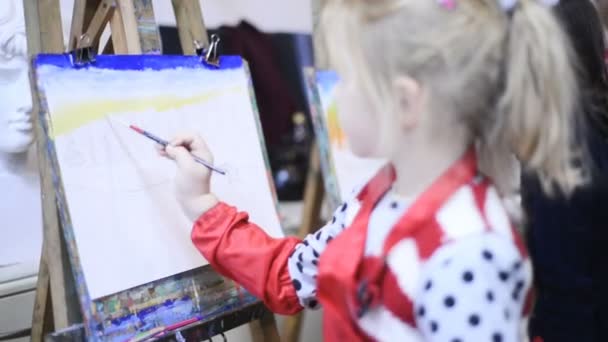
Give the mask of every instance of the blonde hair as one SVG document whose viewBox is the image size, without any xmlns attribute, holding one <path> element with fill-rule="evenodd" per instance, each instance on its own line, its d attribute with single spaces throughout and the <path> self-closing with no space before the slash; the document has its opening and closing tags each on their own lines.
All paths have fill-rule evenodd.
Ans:
<svg viewBox="0 0 608 342">
<path fill-rule="evenodd" d="M 573 55 L 567 37 L 549 8 L 535 0 L 519 0 L 515 8 L 508 13 L 501 8 L 498 0 L 456 0 L 456 7 L 451 10 L 443 7 L 435 0 L 327 0 L 322 16 L 321 24 L 330 65 L 343 77 L 354 79 L 382 110 L 389 110 L 388 104 L 392 103 L 391 84 L 396 74 L 408 75 L 428 87 L 434 96 L 431 104 L 437 113 L 447 108 L 461 115 L 452 119 L 465 123 L 489 164 L 489 176 L 497 182 L 501 172 L 491 165 L 498 165 L 506 158 L 504 150 L 512 150 L 526 168 L 541 175 L 547 192 L 555 185 L 567 193 L 583 181 L 581 169 L 573 164 L 579 155 L 573 144 L 575 109 L 578 97 Z"/>
</svg>

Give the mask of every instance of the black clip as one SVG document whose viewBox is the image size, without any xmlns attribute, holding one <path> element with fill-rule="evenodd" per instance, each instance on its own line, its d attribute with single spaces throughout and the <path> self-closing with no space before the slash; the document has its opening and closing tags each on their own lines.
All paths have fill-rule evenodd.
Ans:
<svg viewBox="0 0 608 342">
<path fill-rule="evenodd" d="M 71 51 L 72 65 L 79 67 L 95 62 L 97 53 L 96 52 L 91 45 L 91 40 L 89 36 L 85 32 L 80 38 L 75 49 Z"/>
<path fill-rule="evenodd" d="M 195 46 L 196 50 L 196 54 L 200 57 L 202 62 L 208 65 L 218 68 L 220 67 L 220 64 L 218 48 L 220 39 L 217 35 L 213 34 L 210 38 L 210 43 L 208 48 L 206 50 L 198 41 L 194 41 Z"/>
</svg>

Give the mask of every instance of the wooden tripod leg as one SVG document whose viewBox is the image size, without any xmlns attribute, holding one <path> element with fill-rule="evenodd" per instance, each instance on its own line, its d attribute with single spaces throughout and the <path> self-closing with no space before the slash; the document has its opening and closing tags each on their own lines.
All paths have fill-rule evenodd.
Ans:
<svg viewBox="0 0 608 342">
<path fill-rule="evenodd" d="M 141 54 L 158 54 L 162 53 L 162 50 L 160 34 L 155 18 L 152 0 L 131 0 L 134 7 L 134 12 L 137 24 L 137 28 L 140 44 Z"/>
<path fill-rule="evenodd" d="M 65 252 L 61 243 L 61 232 L 57 218 L 57 210 L 52 176 L 46 155 L 46 147 L 42 127 L 38 122 L 35 126 L 35 134 L 37 141 L 38 160 L 40 165 L 40 182 L 41 186 L 44 229 L 44 239 L 37 288 L 35 308 L 33 315 L 32 341 L 42 341 L 44 334 L 52 329 L 61 329 L 67 327 L 70 323 L 70 316 L 67 312 L 68 308 L 68 297 L 65 290 L 64 259 Z M 41 52 L 60 53 L 64 50 L 59 7 L 59 0 L 24 0 L 24 9 L 28 42 L 28 54 L 33 55 Z M 38 120 L 37 98 L 33 98 L 33 105 L 34 120 Z M 32 81 L 32 93 L 36 94 L 33 79 Z"/>
<path fill-rule="evenodd" d="M 69 46 L 69 50 L 73 50 L 78 47 L 82 35 L 86 33 L 88 36 L 90 45 L 96 49 L 99 47 L 99 40 L 105 27 L 115 11 L 113 0 L 82 0 L 74 2 L 73 17 L 71 28 Z"/>
<path fill-rule="evenodd" d="M 317 144 L 315 143 L 311 148 L 309 166 L 305 188 L 303 203 L 304 203 L 303 209 L 302 222 L 298 231 L 298 237 L 303 238 L 309 234 L 316 232 L 320 226 L 321 210 L 322 204 L 325 194 L 321 169 L 320 164 L 320 156 Z"/>
<path fill-rule="evenodd" d="M 156 30 L 150 30 L 150 26 L 156 28 L 154 18 L 154 14 L 151 2 L 148 0 L 116 0 L 116 9 L 110 19 L 111 37 L 104 49 L 104 53 L 127 54 L 142 54 L 155 53 L 160 51 L 160 37 Z"/>
<path fill-rule="evenodd" d="M 172 4 L 174 9 L 181 47 L 184 55 L 195 55 L 195 48 L 194 41 L 196 41 L 203 46 L 207 46 L 208 44 L 207 30 L 206 30 L 199 1 L 197 0 L 172 0 Z"/>
<path fill-rule="evenodd" d="M 322 204 L 325 193 L 320 165 L 320 159 L 319 150 L 316 144 L 312 145 L 309 166 L 304 196 L 304 205 L 301 225 L 298 231 L 298 237 L 303 238 L 307 235 L 315 232 L 320 226 L 320 218 Z M 299 339 L 304 313 L 300 313 L 286 318 L 283 325 L 284 341 L 289 342 L 297 342 Z"/>
<path fill-rule="evenodd" d="M 281 342 L 278 331 L 276 321 L 274 316 L 271 312 L 267 311 L 260 319 L 252 322 L 249 325 L 252 336 L 252 342 Z"/>
<path fill-rule="evenodd" d="M 132 0 L 117 0 L 118 9 L 114 13 L 110 21 L 111 31 L 111 38 L 114 53 L 119 54 L 142 54 L 141 43 L 138 31 L 138 25 L 136 17 L 134 4 Z"/>
<path fill-rule="evenodd" d="M 45 335 L 54 330 L 52 307 L 50 292 L 50 278 L 47 264 L 44 258 L 41 259 L 36 289 L 35 304 L 32 320 L 31 341 L 36 342 L 42 342 Z M 43 256 L 46 251 L 43 250 Z"/>
</svg>

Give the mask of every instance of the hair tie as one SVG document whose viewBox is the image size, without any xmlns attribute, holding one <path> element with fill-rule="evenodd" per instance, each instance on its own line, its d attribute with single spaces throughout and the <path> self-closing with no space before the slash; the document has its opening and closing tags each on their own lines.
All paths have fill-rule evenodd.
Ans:
<svg viewBox="0 0 608 342">
<path fill-rule="evenodd" d="M 456 1 L 458 0 L 438 0 L 438 3 L 444 8 L 449 10 L 453 10 L 456 6 Z"/>
</svg>

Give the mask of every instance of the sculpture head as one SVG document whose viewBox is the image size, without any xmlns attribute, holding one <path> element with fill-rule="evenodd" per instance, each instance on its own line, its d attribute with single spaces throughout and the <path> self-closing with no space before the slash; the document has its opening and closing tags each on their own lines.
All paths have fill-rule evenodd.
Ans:
<svg viewBox="0 0 608 342">
<path fill-rule="evenodd" d="M 32 102 L 28 71 L 28 61 L 25 22 L 23 4 L 16 0 L 2 0 L 0 4 L 0 153 L 24 153 L 34 140 L 32 120 L 31 121 Z"/>
</svg>

